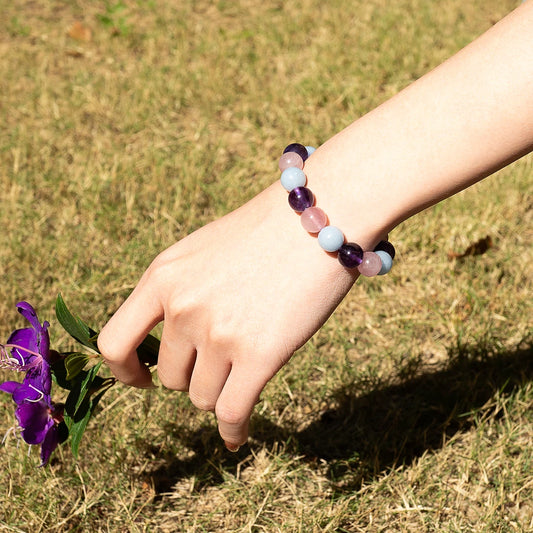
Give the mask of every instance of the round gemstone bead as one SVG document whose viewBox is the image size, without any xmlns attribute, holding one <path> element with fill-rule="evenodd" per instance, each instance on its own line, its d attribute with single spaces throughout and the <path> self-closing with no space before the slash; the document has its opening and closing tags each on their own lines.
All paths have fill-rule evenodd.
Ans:
<svg viewBox="0 0 533 533">
<path fill-rule="evenodd" d="M 310 207 L 302 212 L 300 219 L 301 223 L 305 230 L 309 232 L 314 234 L 320 232 L 320 230 L 326 226 L 327 222 L 327 216 L 323 210 L 317 207 Z"/>
<path fill-rule="evenodd" d="M 317 149 L 311 146 L 305 146 L 306 150 L 307 150 L 308 156 L 312 155 L 312 153 Z"/>
<path fill-rule="evenodd" d="M 379 244 L 375 247 L 374 252 L 381 251 L 388 253 L 392 260 L 395 256 L 395 249 L 393 245 L 388 241 L 383 240 L 378 243 Z"/>
<path fill-rule="evenodd" d="M 290 144 L 285 148 L 283 153 L 287 153 L 292 152 L 296 153 L 301 156 L 303 161 L 307 160 L 308 154 L 307 150 L 305 146 L 299 143 L 293 143 L 291 144 Z"/>
<path fill-rule="evenodd" d="M 347 268 L 354 268 L 359 266 L 363 260 L 364 253 L 362 247 L 355 243 L 346 243 L 341 246 L 338 251 L 338 259 L 341 264 L 342 265 Z"/>
<path fill-rule="evenodd" d="M 289 193 L 288 198 L 289 204 L 294 211 L 298 212 L 302 212 L 306 209 L 312 206 L 314 201 L 314 196 L 311 190 L 305 187 L 296 187 Z"/>
<path fill-rule="evenodd" d="M 304 169 L 304 161 L 300 155 L 294 152 L 287 152 L 282 155 L 279 160 L 278 166 L 280 171 L 283 171 L 288 168 L 292 167 L 296 167 L 300 169 Z"/>
<path fill-rule="evenodd" d="M 334 226 L 326 226 L 318 233 L 318 240 L 319 244 L 325 251 L 332 252 L 336 252 L 343 245 L 344 241 L 344 236 L 341 230 Z"/>
<path fill-rule="evenodd" d="M 301 187 L 305 186 L 306 182 L 306 176 L 302 169 L 295 167 L 289 167 L 282 172 L 281 177 L 281 183 L 284 188 L 289 192 L 293 189 L 297 187 Z"/>
<path fill-rule="evenodd" d="M 380 257 L 376 253 L 372 252 L 364 252 L 363 259 L 361 263 L 358 267 L 359 272 L 364 276 L 368 277 L 372 277 L 376 275 L 381 271 L 382 265 Z"/>
<path fill-rule="evenodd" d="M 378 273 L 378 275 L 384 275 L 388 273 L 391 269 L 393 264 L 393 260 L 390 254 L 385 251 L 381 250 L 378 250 L 374 252 L 380 257 L 382 264 L 381 270 Z"/>
</svg>

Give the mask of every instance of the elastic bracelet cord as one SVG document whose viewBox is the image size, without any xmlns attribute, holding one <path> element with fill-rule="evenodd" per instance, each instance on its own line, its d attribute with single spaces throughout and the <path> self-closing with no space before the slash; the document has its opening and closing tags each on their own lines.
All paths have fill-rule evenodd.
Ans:
<svg viewBox="0 0 533 533">
<path fill-rule="evenodd" d="M 307 186 L 307 178 L 303 170 L 305 161 L 316 149 L 297 143 L 292 143 L 286 147 L 279 161 L 279 168 L 281 172 L 281 184 L 289 193 L 288 198 L 289 204 L 294 211 L 300 214 L 301 223 L 305 230 L 312 234 L 318 234 L 318 243 L 326 252 L 337 253 L 337 258 L 342 266 L 349 269 L 357 268 L 360 274 L 369 277 L 386 274 L 391 270 L 395 253 L 394 247 L 390 242 L 385 240 L 380 242 L 373 251 L 364 251 L 360 245 L 352 242 L 346 242 L 343 232 L 338 228 L 328 224 L 328 218 L 323 210 L 315 206 L 315 196 Z"/>
</svg>

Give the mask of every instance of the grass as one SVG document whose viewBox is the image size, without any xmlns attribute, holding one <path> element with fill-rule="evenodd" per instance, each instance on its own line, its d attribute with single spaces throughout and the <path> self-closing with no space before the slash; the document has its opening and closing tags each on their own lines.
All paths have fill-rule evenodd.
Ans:
<svg viewBox="0 0 533 533">
<path fill-rule="evenodd" d="M 76 463 L 63 447 L 47 469 L 36 469 L 37 457 L 9 438 L 1 451 L 0 531 L 263 532 L 434 532 L 525 532 L 533 529 L 533 366 L 531 316 L 531 177 L 533 161 L 530 155 L 495 176 L 403 224 L 392 236 L 400 252 L 394 271 L 385 279 L 357 284 L 329 322 L 269 384 L 253 417 L 251 442 L 234 455 L 223 450 L 212 415 L 196 411 L 185 396 L 158 389 L 151 392 L 115 387 L 89 430 Z M 0 243 L 0 335 L 3 340 L 20 323 L 13 304 L 27 298 L 52 325 L 53 343 L 66 348 L 71 344 L 53 319 L 53 301 L 60 290 L 70 306 L 96 326 L 103 324 L 132 288 L 143 270 L 160 250 L 245 201 L 277 178 L 275 162 L 281 145 L 295 138 L 317 145 L 462 47 L 518 4 L 510 1 L 465 2 L 453 0 L 436 3 L 412 0 L 257 2 L 159 1 L 0 1 L 4 22 L 0 30 L 0 197 L 2 204 Z M 447 251 L 460 252 L 489 234 L 495 245 L 482 255 L 449 261 Z M 4 429 L 13 424 L 12 406 L 7 398 L 0 407 Z M 84 40 L 67 35 L 76 20 L 92 33 Z"/>
</svg>

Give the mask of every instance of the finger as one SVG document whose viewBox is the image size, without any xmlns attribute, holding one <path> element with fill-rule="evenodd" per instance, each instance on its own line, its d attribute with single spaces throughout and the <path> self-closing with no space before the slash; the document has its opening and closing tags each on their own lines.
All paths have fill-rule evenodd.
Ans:
<svg viewBox="0 0 533 533">
<path fill-rule="evenodd" d="M 270 376 L 263 375 L 256 373 L 258 368 L 234 365 L 218 398 L 215 409 L 218 422 L 219 432 L 229 450 L 235 451 L 247 441 L 250 416 L 259 397 Z"/>
<path fill-rule="evenodd" d="M 196 359 L 196 350 L 193 344 L 179 335 L 178 325 L 175 320 L 166 319 L 163 328 L 161 339 L 157 369 L 159 378 L 162 384 L 166 387 L 173 390 L 185 391 L 189 390 L 189 385 Z"/>
<path fill-rule="evenodd" d="M 222 353 L 209 353 L 203 352 L 197 357 L 190 381 L 189 394 L 191 401 L 197 408 L 208 411 L 214 410 L 219 396 L 225 384 L 231 369 L 231 364 L 229 358 L 225 358 Z"/>
<path fill-rule="evenodd" d="M 100 332 L 98 339 L 98 346 L 106 362 L 115 376 L 121 381 L 127 384 L 139 387 L 152 387 L 151 375 L 147 367 L 138 360 L 136 349 L 146 336 L 163 317 L 163 309 L 158 299 L 147 284 L 140 283 Z"/>
</svg>

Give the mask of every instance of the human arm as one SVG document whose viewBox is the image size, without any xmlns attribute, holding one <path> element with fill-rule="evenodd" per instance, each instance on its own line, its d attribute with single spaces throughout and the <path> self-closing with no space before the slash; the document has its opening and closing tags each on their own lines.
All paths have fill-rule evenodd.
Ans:
<svg viewBox="0 0 533 533">
<path fill-rule="evenodd" d="M 143 386 L 151 381 L 148 373 L 137 360 L 134 348 L 158 321 L 165 319 L 158 370 L 162 383 L 172 389 L 188 390 L 194 404 L 203 409 L 215 409 L 222 436 L 231 447 L 246 441 L 248 420 L 254 404 L 267 381 L 324 322 L 355 281 L 356 275 L 344 269 L 322 250 L 302 228 L 286 202 L 286 194 L 277 182 L 238 210 L 197 231 L 165 251 L 151 264 L 132 294 L 100 334 L 100 346 L 113 371 L 125 382 Z M 403 219 L 469 185 L 532 148 L 532 10 L 525 5 L 471 46 L 327 142 L 305 164 L 310 186 L 333 223 L 341 227 L 348 238 L 368 249 Z"/>
<path fill-rule="evenodd" d="M 487 176 L 533 149 L 533 2 L 526 2 L 472 43 L 447 61 L 362 118 L 356 121 L 325 144 L 306 165 L 306 171 L 321 203 L 335 206 L 340 228 L 360 226 L 361 218 L 372 220 L 390 230 L 407 218 Z M 372 212 L 365 213 L 354 222 L 354 198 L 362 198 L 361 206 L 371 206 Z"/>
</svg>

